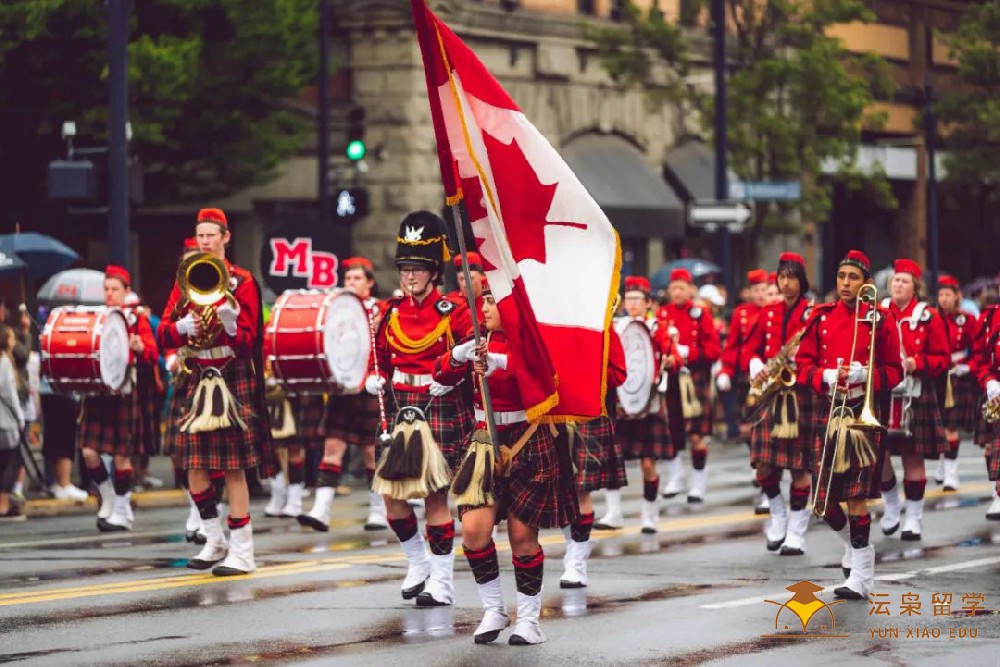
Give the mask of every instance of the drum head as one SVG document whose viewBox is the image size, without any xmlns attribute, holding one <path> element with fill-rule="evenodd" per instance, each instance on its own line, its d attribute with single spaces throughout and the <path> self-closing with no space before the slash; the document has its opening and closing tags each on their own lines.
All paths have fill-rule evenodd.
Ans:
<svg viewBox="0 0 1000 667">
<path fill-rule="evenodd" d="M 324 325 L 324 353 L 335 382 L 341 386 L 348 393 L 358 393 L 367 375 L 371 349 L 369 324 L 367 314 L 360 299 L 347 291 L 334 293 L 328 303 Z"/>
<path fill-rule="evenodd" d="M 619 332 L 625 355 L 627 374 L 625 382 L 617 388 L 619 405 L 626 415 L 638 415 L 644 412 L 649 404 L 656 378 L 655 356 L 649 331 L 645 324 L 637 321 L 630 321 Z"/>
<path fill-rule="evenodd" d="M 99 360 L 101 379 L 106 386 L 113 390 L 120 389 L 125 383 L 128 375 L 129 361 L 130 355 L 128 329 L 124 316 L 118 311 L 109 311 L 103 321 L 100 334 Z"/>
</svg>

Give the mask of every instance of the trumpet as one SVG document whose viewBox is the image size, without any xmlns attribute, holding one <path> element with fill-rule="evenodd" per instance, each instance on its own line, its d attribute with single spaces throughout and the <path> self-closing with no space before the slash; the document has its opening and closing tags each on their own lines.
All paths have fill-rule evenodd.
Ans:
<svg viewBox="0 0 1000 667">
<path fill-rule="evenodd" d="M 1000 396 L 999 396 L 989 401 L 985 402 L 982 409 L 982 413 L 984 421 L 989 424 L 994 424 L 1000 421 Z"/>
<path fill-rule="evenodd" d="M 852 408 L 848 405 L 849 391 L 838 391 L 835 386 L 832 392 L 831 403 L 816 482 L 814 486 L 812 502 L 814 515 L 825 516 L 834 474 L 842 471 L 837 468 L 849 463 L 849 454 L 846 450 L 849 440 L 859 443 L 858 454 L 862 459 L 874 458 L 866 437 L 869 433 L 884 432 L 885 428 L 874 414 L 874 368 L 877 325 L 877 288 L 871 284 L 864 284 L 860 289 L 855 306 L 855 318 L 849 363 L 853 360 L 857 345 L 860 325 L 864 322 L 871 322 L 869 348 L 868 370 L 861 412 L 856 417 Z M 820 487 L 825 489 L 824 501 L 821 506 L 816 503 Z M 861 315 L 861 303 L 868 303 L 872 306 L 865 315 Z M 829 464 L 827 454 L 832 440 L 833 450 Z M 838 367 L 842 369 L 843 359 L 838 359 Z"/>
</svg>

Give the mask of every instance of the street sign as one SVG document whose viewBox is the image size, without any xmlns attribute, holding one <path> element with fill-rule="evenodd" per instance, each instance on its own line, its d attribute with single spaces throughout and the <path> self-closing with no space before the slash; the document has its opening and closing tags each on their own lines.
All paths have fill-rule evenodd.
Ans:
<svg viewBox="0 0 1000 667">
<path fill-rule="evenodd" d="M 691 202 L 688 213 L 688 222 L 693 226 L 704 228 L 711 233 L 724 225 L 732 232 L 739 232 L 743 230 L 753 214 L 748 205 L 742 202 L 734 201 L 720 201 L 708 200 Z"/>
<path fill-rule="evenodd" d="M 734 199 L 760 201 L 791 201 L 801 199 L 801 183 L 797 181 L 788 181 L 786 182 L 733 182 L 729 184 L 728 189 L 729 196 Z"/>
</svg>

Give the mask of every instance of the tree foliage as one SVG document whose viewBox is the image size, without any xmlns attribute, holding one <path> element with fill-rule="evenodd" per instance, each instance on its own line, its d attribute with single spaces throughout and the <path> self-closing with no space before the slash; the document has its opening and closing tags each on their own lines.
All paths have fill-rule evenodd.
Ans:
<svg viewBox="0 0 1000 667">
<path fill-rule="evenodd" d="M 145 186 L 148 204 L 169 204 L 220 196 L 270 178 L 279 163 L 301 147 L 307 120 L 284 103 L 312 80 L 317 62 L 316 38 L 318 19 L 315 0 L 145 0 L 133 3 L 128 51 L 129 117 L 133 132 L 129 153 L 139 157 L 147 170 Z M 102 145 L 106 142 L 107 92 L 107 20 L 103 0 L 5 0 L 0 5 L 0 160 L 18 169 L 0 187 L 8 216 L 35 209 L 44 201 L 44 180 L 48 161 L 62 156 L 65 150 L 59 131 L 64 120 L 76 120 L 79 145 Z"/>
<path fill-rule="evenodd" d="M 834 24 L 871 21 L 875 18 L 863 0 L 815 0 L 806 4 L 797 0 L 725 0 L 729 28 L 727 122 L 730 169 L 744 182 L 802 180 L 803 200 L 777 206 L 758 202 L 747 246 L 754 253 L 761 231 L 798 231 L 802 220 L 822 221 L 831 206 L 831 180 L 823 177 L 825 165 L 834 165 L 839 177 L 855 187 L 869 187 L 880 203 L 891 207 L 894 203 L 887 181 L 881 177 L 865 178 L 854 165 L 864 129 L 876 129 L 885 119 L 869 110 L 874 101 L 890 96 L 892 88 L 888 65 L 875 55 L 848 53 L 839 41 L 826 32 Z M 666 95 L 680 105 L 692 103 L 701 115 L 701 126 L 707 136 L 713 126 L 714 98 L 681 84 L 687 73 L 699 67 L 698 56 L 689 45 L 695 35 L 657 19 L 657 13 L 642 13 L 629 1 L 622 26 L 587 28 L 611 77 L 619 85 L 638 87 L 658 99 Z M 652 78 L 655 62 L 674 71 L 673 77 Z M 701 69 L 710 66 L 702 60 Z"/>
<path fill-rule="evenodd" d="M 946 37 L 952 58 L 958 61 L 958 76 L 962 86 L 958 91 L 944 95 L 937 103 L 936 110 L 946 142 L 951 152 L 946 164 L 949 179 L 982 188 L 993 198 L 1000 196 L 997 186 L 1000 182 L 1000 0 L 988 0 L 985 4 L 971 6 L 965 13 L 957 30 Z"/>
</svg>

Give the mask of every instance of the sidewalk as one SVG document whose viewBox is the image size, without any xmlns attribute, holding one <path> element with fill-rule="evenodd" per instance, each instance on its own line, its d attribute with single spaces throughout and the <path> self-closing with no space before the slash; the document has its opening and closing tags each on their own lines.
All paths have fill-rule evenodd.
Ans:
<svg viewBox="0 0 1000 667">
<path fill-rule="evenodd" d="M 69 500 L 58 500 L 51 498 L 30 499 L 26 501 L 24 509 L 28 518 L 92 514 L 97 511 L 98 503 L 94 496 L 90 496 L 87 501 L 80 503 Z M 132 505 L 137 508 L 162 507 L 178 507 L 187 506 L 187 498 L 185 492 L 180 489 L 159 489 L 132 494 Z"/>
</svg>

